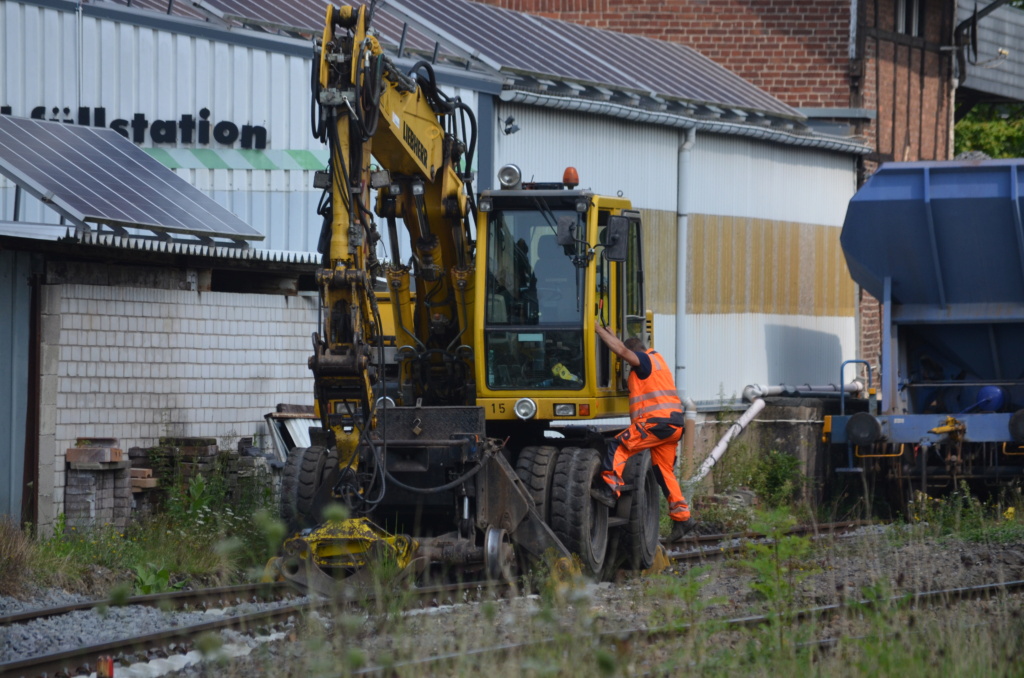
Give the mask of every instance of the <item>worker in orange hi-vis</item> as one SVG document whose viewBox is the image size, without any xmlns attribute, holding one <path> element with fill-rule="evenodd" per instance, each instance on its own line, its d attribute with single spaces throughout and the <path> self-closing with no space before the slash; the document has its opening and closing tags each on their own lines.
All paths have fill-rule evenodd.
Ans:
<svg viewBox="0 0 1024 678">
<path fill-rule="evenodd" d="M 628 459 L 636 453 L 649 449 L 652 456 L 652 463 L 660 486 L 669 503 L 669 516 L 673 523 L 673 528 L 668 538 L 669 543 L 680 540 L 693 530 L 695 523 L 674 473 L 677 445 L 685 429 L 683 406 L 678 396 L 671 371 L 659 353 L 646 347 L 640 339 L 634 337 L 623 341 L 598 322 L 595 331 L 609 349 L 632 367 L 628 380 L 631 426 L 610 441 L 605 455 L 603 476 L 606 486 L 595 488 L 595 498 L 613 508 L 624 484 L 622 474 Z"/>
</svg>

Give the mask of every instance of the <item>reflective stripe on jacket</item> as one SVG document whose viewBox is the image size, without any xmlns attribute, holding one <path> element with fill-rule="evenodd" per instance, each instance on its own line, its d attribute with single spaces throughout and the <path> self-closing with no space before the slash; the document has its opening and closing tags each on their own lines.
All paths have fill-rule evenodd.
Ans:
<svg viewBox="0 0 1024 678">
<path fill-rule="evenodd" d="M 670 417 L 674 412 L 683 413 L 683 408 L 677 394 L 671 372 L 663 358 L 654 349 L 648 349 L 645 353 L 650 357 L 652 369 L 648 378 L 640 380 L 635 371 L 631 371 L 628 380 L 628 384 L 630 395 L 630 419 L 634 422 L 655 417 Z"/>
</svg>

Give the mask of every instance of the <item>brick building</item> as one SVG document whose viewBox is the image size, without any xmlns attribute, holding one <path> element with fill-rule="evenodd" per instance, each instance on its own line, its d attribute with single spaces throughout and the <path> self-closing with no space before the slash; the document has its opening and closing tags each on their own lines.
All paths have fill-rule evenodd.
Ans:
<svg viewBox="0 0 1024 678">
<path fill-rule="evenodd" d="M 862 136 L 875 151 L 863 157 L 859 173 L 861 183 L 881 161 L 949 160 L 952 150 L 956 60 L 955 40 L 956 0 L 670 0 L 637 3 L 624 0 L 478 0 L 493 5 L 598 27 L 633 33 L 688 45 L 803 113 L 820 130 Z M 880 316 L 877 302 L 858 289 L 861 334 L 858 355 L 876 365 L 880 364 Z"/>
</svg>

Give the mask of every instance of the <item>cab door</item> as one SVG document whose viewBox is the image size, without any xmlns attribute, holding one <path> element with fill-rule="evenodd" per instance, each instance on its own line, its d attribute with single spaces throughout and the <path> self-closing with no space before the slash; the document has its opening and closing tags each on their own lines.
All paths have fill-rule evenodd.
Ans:
<svg viewBox="0 0 1024 678">
<path fill-rule="evenodd" d="M 620 336 L 624 339 L 637 336 L 646 346 L 651 346 L 651 339 L 647 333 L 645 296 L 644 291 L 644 275 L 642 253 L 642 233 L 640 213 L 633 210 L 624 210 L 621 215 L 629 219 L 627 254 L 625 261 L 616 264 L 618 269 L 616 278 L 614 307 L 618 316 L 618 325 L 621 330 Z M 623 369 L 619 376 L 618 388 L 627 389 L 628 370 Z"/>
</svg>

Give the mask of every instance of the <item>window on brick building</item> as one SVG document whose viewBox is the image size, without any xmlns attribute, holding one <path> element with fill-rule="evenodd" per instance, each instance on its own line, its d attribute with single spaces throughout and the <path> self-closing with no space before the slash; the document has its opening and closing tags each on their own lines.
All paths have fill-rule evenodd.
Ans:
<svg viewBox="0 0 1024 678">
<path fill-rule="evenodd" d="M 896 0 L 896 9 L 895 13 L 896 25 L 896 32 L 907 35 L 917 37 L 921 36 L 923 32 L 924 17 L 923 15 L 925 0 Z"/>
</svg>

